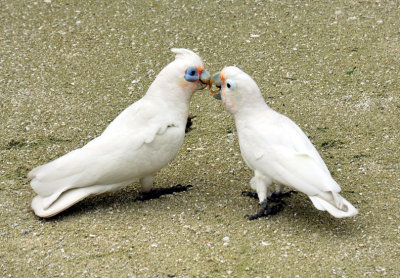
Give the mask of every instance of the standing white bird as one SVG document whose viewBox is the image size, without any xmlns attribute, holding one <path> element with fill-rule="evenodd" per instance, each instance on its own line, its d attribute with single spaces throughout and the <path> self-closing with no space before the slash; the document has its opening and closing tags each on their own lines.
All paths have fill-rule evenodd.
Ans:
<svg viewBox="0 0 400 278">
<path fill-rule="evenodd" d="M 33 189 L 38 195 L 33 198 L 31 206 L 37 216 L 44 217 L 51 217 L 89 196 L 117 190 L 134 182 L 140 180 L 142 193 L 151 191 L 155 173 L 165 166 L 174 158 L 183 142 L 191 97 L 197 90 L 205 88 L 209 82 L 210 76 L 204 68 L 201 58 L 192 51 L 185 49 L 171 49 L 176 55 L 175 60 L 166 66 L 158 75 L 149 88 L 145 96 L 127 108 L 114 119 L 99 137 L 95 138 L 84 146 L 46 164 L 35 168 L 28 175 Z"/>
<path fill-rule="evenodd" d="M 283 195 L 283 186 L 288 186 L 308 195 L 315 207 L 320 210 L 325 210 L 335 217 L 339 218 L 353 216 L 358 213 L 357 209 L 339 194 L 341 188 L 334 180 L 323 160 L 308 138 L 294 122 L 285 116 L 273 110 L 266 104 L 256 83 L 251 77 L 236 67 L 225 67 L 221 72 L 213 77 L 211 82 L 217 85 L 220 90 L 213 93 L 215 97 L 222 100 L 226 109 L 234 116 L 242 157 L 255 174 L 250 182 L 251 188 L 256 190 L 262 209 L 257 213 L 248 217 L 252 219 L 276 213 L 282 208 L 281 204 L 273 207 L 267 205 L 267 198 L 276 199 Z M 273 194 L 269 188 L 274 182 L 277 186 L 277 193 Z"/>
</svg>

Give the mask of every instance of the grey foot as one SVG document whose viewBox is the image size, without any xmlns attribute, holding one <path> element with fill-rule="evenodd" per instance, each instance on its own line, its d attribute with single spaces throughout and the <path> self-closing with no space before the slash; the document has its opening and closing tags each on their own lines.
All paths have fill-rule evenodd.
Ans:
<svg viewBox="0 0 400 278">
<path fill-rule="evenodd" d="M 271 196 L 266 198 L 271 202 L 280 203 L 280 202 L 284 203 L 283 198 L 286 198 L 291 196 L 291 194 L 295 194 L 298 192 L 294 191 L 290 191 L 286 192 L 272 192 Z M 258 199 L 258 194 L 254 192 L 248 191 L 242 191 L 242 195 L 245 196 L 256 199 Z"/>
<path fill-rule="evenodd" d="M 145 201 L 147 200 L 156 199 L 164 195 L 166 195 L 180 192 L 187 191 L 188 189 L 194 187 L 191 185 L 187 185 L 183 186 L 180 184 L 167 188 L 154 188 L 149 191 L 149 192 L 144 193 L 140 193 L 140 195 L 134 200 L 139 201 Z"/>
<path fill-rule="evenodd" d="M 297 192 L 292 190 L 293 191 L 283 192 L 272 192 L 271 196 L 269 197 L 268 198 L 269 201 L 279 203 L 284 203 L 283 198 L 287 198 L 291 196 L 293 194 L 297 194 Z"/>
<path fill-rule="evenodd" d="M 283 210 L 283 206 L 282 204 L 278 204 L 273 206 L 269 206 L 266 199 L 261 204 L 261 209 L 256 213 L 252 215 L 244 215 L 250 220 L 254 220 L 262 217 L 266 217 L 270 215 L 274 215 Z"/>
<path fill-rule="evenodd" d="M 295 191 L 284 192 L 273 192 L 270 197 L 269 197 L 261 203 L 261 209 L 256 213 L 252 215 L 244 215 L 250 220 L 252 220 L 257 219 L 262 217 L 266 217 L 270 215 L 274 215 L 283 210 L 285 202 L 284 203 L 283 198 L 291 197 L 290 196 L 294 193 L 298 193 Z M 242 195 L 256 199 L 258 199 L 258 194 L 254 192 L 246 191 L 242 191 Z M 277 204 L 275 205 L 270 205 L 266 202 L 275 203 Z"/>
<path fill-rule="evenodd" d="M 192 129 L 193 121 L 191 120 L 197 117 L 195 116 L 188 116 L 188 117 L 185 129 L 185 133 L 187 133 L 191 131 Z"/>
<path fill-rule="evenodd" d="M 258 194 L 254 192 L 248 191 L 242 191 L 241 195 L 242 194 L 244 196 L 250 197 L 251 198 L 258 199 Z"/>
</svg>

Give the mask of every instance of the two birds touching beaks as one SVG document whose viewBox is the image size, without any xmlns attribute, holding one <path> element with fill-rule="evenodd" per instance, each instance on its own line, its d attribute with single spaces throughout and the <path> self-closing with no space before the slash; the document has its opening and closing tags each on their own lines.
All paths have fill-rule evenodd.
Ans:
<svg viewBox="0 0 400 278">
<path fill-rule="evenodd" d="M 196 91 L 215 85 L 218 89 L 212 92 L 215 98 L 221 99 L 225 107 L 234 117 L 242 156 L 246 163 L 255 173 L 249 184 L 257 193 L 251 196 L 258 198 L 261 206 L 260 211 L 248 218 L 252 219 L 276 213 L 282 208 L 280 197 L 284 196 L 283 190 L 284 185 L 306 194 L 318 210 L 325 210 L 337 218 L 354 216 L 359 212 L 354 206 L 339 194 L 341 188 L 334 180 L 321 157 L 306 135 L 293 121 L 273 110 L 266 104 L 256 83 L 250 76 L 236 67 L 226 67 L 219 73 L 211 77 L 205 69 L 201 58 L 191 50 L 174 48 L 175 60 L 162 69 L 142 98 L 128 107 L 113 120 L 101 135 L 80 148 L 72 151 L 46 164 L 34 168 L 28 175 L 33 189 L 37 194 L 32 201 L 31 206 L 37 216 L 50 218 L 89 196 L 117 190 L 137 181 L 141 183 L 141 192 L 145 194 L 152 191 L 154 175 L 174 158 L 183 143 L 191 98 Z M 272 192 L 271 187 L 276 184 L 276 191 Z M 272 207 L 273 202 L 279 203 Z"/>
</svg>

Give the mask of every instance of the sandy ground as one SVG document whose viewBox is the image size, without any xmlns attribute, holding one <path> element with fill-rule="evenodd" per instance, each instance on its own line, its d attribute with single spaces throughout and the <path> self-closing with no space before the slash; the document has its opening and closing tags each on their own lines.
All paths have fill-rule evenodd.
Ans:
<svg viewBox="0 0 400 278">
<path fill-rule="evenodd" d="M 399 1 L 140 1 L 128 3 L 124 1 L 8 1 L 0 0 L 0 21 L 0 276 L 7 277 L 361 277 L 400 277 L 400 209 L 399 170 L 400 90 L 399 86 L 400 50 Z M 45 220 L 36 217 L 29 207 L 34 194 L 26 177 L 28 171 L 84 144 L 101 133 L 108 123 L 126 107 L 141 97 L 162 67 L 174 59 L 170 47 L 186 47 L 194 50 L 202 56 L 208 70 L 214 72 L 227 65 L 236 65 L 253 76 L 271 107 L 293 119 L 306 132 L 321 154 L 336 180 L 342 185 L 342 195 L 359 208 L 361 214 L 351 219 L 335 219 L 325 212 L 317 211 L 305 195 L 297 194 L 286 200 L 288 206 L 278 215 L 254 221 L 245 220 L 244 215 L 258 211 L 257 201 L 241 196 L 241 190 L 249 190 L 248 182 L 252 174 L 241 159 L 233 119 L 206 91 L 197 92 L 192 101 L 191 114 L 196 116 L 193 130 L 186 136 L 184 145 L 175 160 L 156 176 L 156 186 L 167 187 L 178 183 L 194 185 L 190 191 L 145 202 L 135 202 L 140 185 L 134 184 L 118 192 L 85 200 L 53 219 Z"/>
</svg>

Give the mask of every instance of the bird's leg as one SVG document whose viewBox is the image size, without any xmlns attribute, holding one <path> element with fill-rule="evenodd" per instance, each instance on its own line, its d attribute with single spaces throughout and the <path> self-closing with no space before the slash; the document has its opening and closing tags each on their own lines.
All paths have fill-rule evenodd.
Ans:
<svg viewBox="0 0 400 278">
<path fill-rule="evenodd" d="M 153 186 L 154 177 L 153 175 L 149 175 L 140 179 L 141 188 L 141 192 L 143 193 L 147 193 L 150 192 Z"/>
<path fill-rule="evenodd" d="M 257 172 L 253 178 L 251 179 L 249 183 L 252 189 L 258 191 L 256 192 L 262 191 L 262 192 L 266 191 L 265 187 L 269 188 L 268 187 L 268 183 L 270 183 L 266 180 L 263 180 L 262 175 L 261 175 Z M 258 193 L 253 192 L 249 191 L 242 191 L 242 195 L 245 196 L 250 197 L 255 199 L 259 199 L 259 197 Z"/>
<path fill-rule="evenodd" d="M 258 198 L 260 201 L 261 209 L 256 213 L 252 215 L 245 215 L 249 220 L 253 220 L 261 217 L 265 217 L 269 215 L 273 215 L 277 213 L 283 209 L 283 204 L 279 203 L 273 206 L 269 205 L 267 196 L 270 195 L 269 187 L 272 183 L 272 180 L 266 176 L 262 175 L 259 171 L 255 171 L 255 176 L 251 179 L 250 184 L 251 188 L 257 191 L 257 193 L 250 192 L 246 191 L 242 192 L 242 195 L 248 196 L 254 198 Z"/>
<path fill-rule="evenodd" d="M 140 180 L 142 186 L 140 195 L 135 200 L 142 201 L 159 198 L 160 196 L 180 192 L 186 191 L 193 186 L 189 185 L 183 186 L 180 184 L 167 188 L 153 188 L 153 181 L 154 177 L 152 176 L 146 176 Z"/>
</svg>

